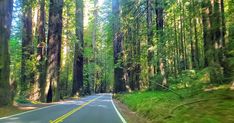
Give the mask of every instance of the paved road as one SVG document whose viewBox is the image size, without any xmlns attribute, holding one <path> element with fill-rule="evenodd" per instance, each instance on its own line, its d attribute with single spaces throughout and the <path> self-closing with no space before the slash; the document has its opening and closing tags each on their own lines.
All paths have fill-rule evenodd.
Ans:
<svg viewBox="0 0 234 123">
<path fill-rule="evenodd" d="M 4 118 L 0 118 L 0 123 L 126 123 L 126 122 L 122 117 L 114 105 L 112 99 L 112 95 L 110 94 L 98 94 L 96 95 L 88 96 L 79 100 L 72 101 L 68 102 L 64 102 L 44 108 L 31 111 L 21 114 Z"/>
</svg>

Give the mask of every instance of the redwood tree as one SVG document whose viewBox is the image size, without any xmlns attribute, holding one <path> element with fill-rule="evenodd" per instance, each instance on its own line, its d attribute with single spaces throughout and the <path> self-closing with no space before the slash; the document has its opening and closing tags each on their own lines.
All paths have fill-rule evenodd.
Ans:
<svg viewBox="0 0 234 123">
<path fill-rule="evenodd" d="M 23 20 L 22 37 L 22 52 L 21 69 L 21 78 L 20 91 L 22 96 L 25 96 L 25 98 L 29 98 L 31 93 L 30 92 L 30 87 L 34 82 L 34 74 L 32 70 L 31 70 L 32 68 L 30 64 L 32 59 L 33 51 L 34 51 L 33 48 L 32 31 L 32 6 L 29 0 L 24 0 L 23 2 L 22 0 L 23 13 L 22 22 Z"/>
<path fill-rule="evenodd" d="M 115 66 L 114 71 L 114 92 L 121 92 L 125 91 L 125 83 L 123 79 L 124 74 L 123 69 L 122 57 L 123 47 L 123 33 L 121 33 L 120 28 L 120 4 L 119 0 L 112 0 L 112 4 L 113 24 L 112 31 L 113 29 L 113 39 L 114 57 L 114 62 Z"/>
<path fill-rule="evenodd" d="M 39 76 L 38 81 L 40 86 L 41 98 L 42 99 L 44 98 L 42 93 L 44 88 L 43 87 L 45 83 L 45 75 L 46 77 L 45 72 L 46 74 L 45 67 L 45 59 L 46 43 L 45 26 L 45 0 L 39 0 L 40 10 L 39 8 L 38 16 L 38 20 L 37 31 L 38 35 L 37 40 L 38 40 L 37 44 L 38 42 L 37 49 L 37 59 L 39 63 L 38 68 Z"/>
<path fill-rule="evenodd" d="M 9 44 L 10 32 L 11 26 L 12 16 L 13 0 L 1 0 L 0 3 L 0 106 L 11 104 L 12 104 L 12 100 L 10 84 L 9 80 L 10 68 L 9 64 L 10 64 L 9 48 Z"/>
<path fill-rule="evenodd" d="M 158 60 L 159 64 L 158 69 L 160 70 L 160 74 L 162 79 L 160 83 L 163 86 L 168 86 L 167 77 L 166 61 L 165 54 L 166 56 L 165 47 L 166 45 L 164 37 L 164 30 L 163 32 L 164 26 L 164 16 L 163 18 L 164 12 L 164 4 L 163 0 L 156 0 L 156 25 L 158 40 L 158 54 L 159 62 Z"/>
<path fill-rule="evenodd" d="M 83 69 L 84 59 L 83 55 L 84 51 L 84 47 L 83 30 L 83 10 L 84 6 L 83 4 L 83 0 L 76 0 L 76 36 L 75 49 L 74 58 L 73 75 L 73 81 L 72 92 L 72 96 L 77 95 L 82 93 L 83 85 Z"/>
<path fill-rule="evenodd" d="M 219 42 L 222 42 L 221 31 L 221 25 L 219 16 L 221 15 L 221 11 L 219 11 L 219 5 L 218 0 L 204 0 L 202 3 L 202 13 L 203 33 L 204 46 L 205 60 L 205 66 L 210 68 L 209 75 L 210 73 L 210 81 L 214 83 L 218 83 L 222 82 L 222 73 L 223 73 L 221 68 L 220 61 L 221 61 L 218 54 L 220 53 L 220 50 L 222 43 Z M 215 20 L 218 19 L 217 21 L 212 21 Z"/>
<path fill-rule="evenodd" d="M 49 29 L 48 33 L 47 50 L 47 75 L 46 79 L 45 90 L 43 94 L 44 95 L 44 99 L 42 100 L 49 102 L 54 101 L 58 101 L 60 97 L 59 88 L 60 67 L 61 53 L 61 48 L 62 28 L 62 16 L 63 0 L 50 0 L 49 17 Z"/>
</svg>

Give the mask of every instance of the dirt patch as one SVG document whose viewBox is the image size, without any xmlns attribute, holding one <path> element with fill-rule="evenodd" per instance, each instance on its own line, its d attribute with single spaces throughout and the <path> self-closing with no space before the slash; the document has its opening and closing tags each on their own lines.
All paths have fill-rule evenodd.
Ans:
<svg viewBox="0 0 234 123">
<path fill-rule="evenodd" d="M 48 104 L 49 103 L 43 103 L 39 104 L 15 104 L 12 106 L 8 106 L 0 107 L 0 118 L 3 117 L 4 117 L 20 113 L 27 111 L 36 109 L 48 106 L 53 105 L 52 103 Z"/>
<path fill-rule="evenodd" d="M 27 103 L 26 104 L 14 103 L 13 106 L 8 106 L 0 107 L 0 118 L 3 117 L 4 117 L 20 113 L 25 112 L 30 110 L 34 110 L 36 109 L 45 107 L 53 105 L 60 104 L 67 102 L 71 102 L 75 100 L 77 100 L 80 98 L 71 98 L 69 99 L 61 100 L 57 102 L 47 103 L 41 103 L 37 104 Z"/>
<path fill-rule="evenodd" d="M 135 112 L 131 111 L 128 107 L 119 101 L 120 100 L 113 99 L 114 103 L 115 103 L 117 108 L 123 116 L 124 118 L 127 122 L 128 123 L 153 123 L 148 120 L 140 116 Z"/>
<path fill-rule="evenodd" d="M 26 111 L 29 110 L 33 110 L 39 108 L 46 107 L 47 106 L 54 105 L 51 103 L 43 103 L 39 104 L 17 104 L 13 106 L 20 110 Z"/>
</svg>

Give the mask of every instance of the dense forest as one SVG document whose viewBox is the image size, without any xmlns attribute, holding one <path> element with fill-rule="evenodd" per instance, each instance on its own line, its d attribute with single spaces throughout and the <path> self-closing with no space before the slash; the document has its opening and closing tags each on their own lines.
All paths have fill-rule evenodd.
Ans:
<svg viewBox="0 0 234 123">
<path fill-rule="evenodd" d="M 50 102 L 58 101 L 70 97 L 76 97 L 98 93 L 104 93 L 108 92 L 121 93 L 147 90 L 152 91 L 168 91 L 180 96 L 175 90 L 185 88 L 191 88 L 192 93 L 209 88 L 214 86 L 227 84 L 229 89 L 234 89 L 234 1 L 232 0 L 0 0 L 0 106 L 11 105 L 14 101 L 21 102 L 29 101 Z"/>
</svg>

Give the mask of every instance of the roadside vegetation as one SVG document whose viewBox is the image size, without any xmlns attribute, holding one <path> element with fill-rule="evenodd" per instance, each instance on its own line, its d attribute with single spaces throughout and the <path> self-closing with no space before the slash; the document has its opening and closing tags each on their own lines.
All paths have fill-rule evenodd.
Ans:
<svg viewBox="0 0 234 123">
<path fill-rule="evenodd" d="M 138 91 L 130 93 L 120 94 L 115 95 L 115 98 L 119 100 L 128 107 L 139 115 L 145 118 L 154 123 L 182 123 L 186 121 L 186 123 L 221 123 L 219 122 L 228 123 L 234 123 L 234 91 L 230 90 L 230 84 L 212 84 L 207 81 L 207 75 L 205 74 L 207 70 L 203 70 L 196 74 L 192 72 L 193 75 L 187 73 L 185 73 L 180 77 L 178 79 L 172 78 L 173 83 L 170 88 L 170 90 L 152 90 Z"/>
</svg>

